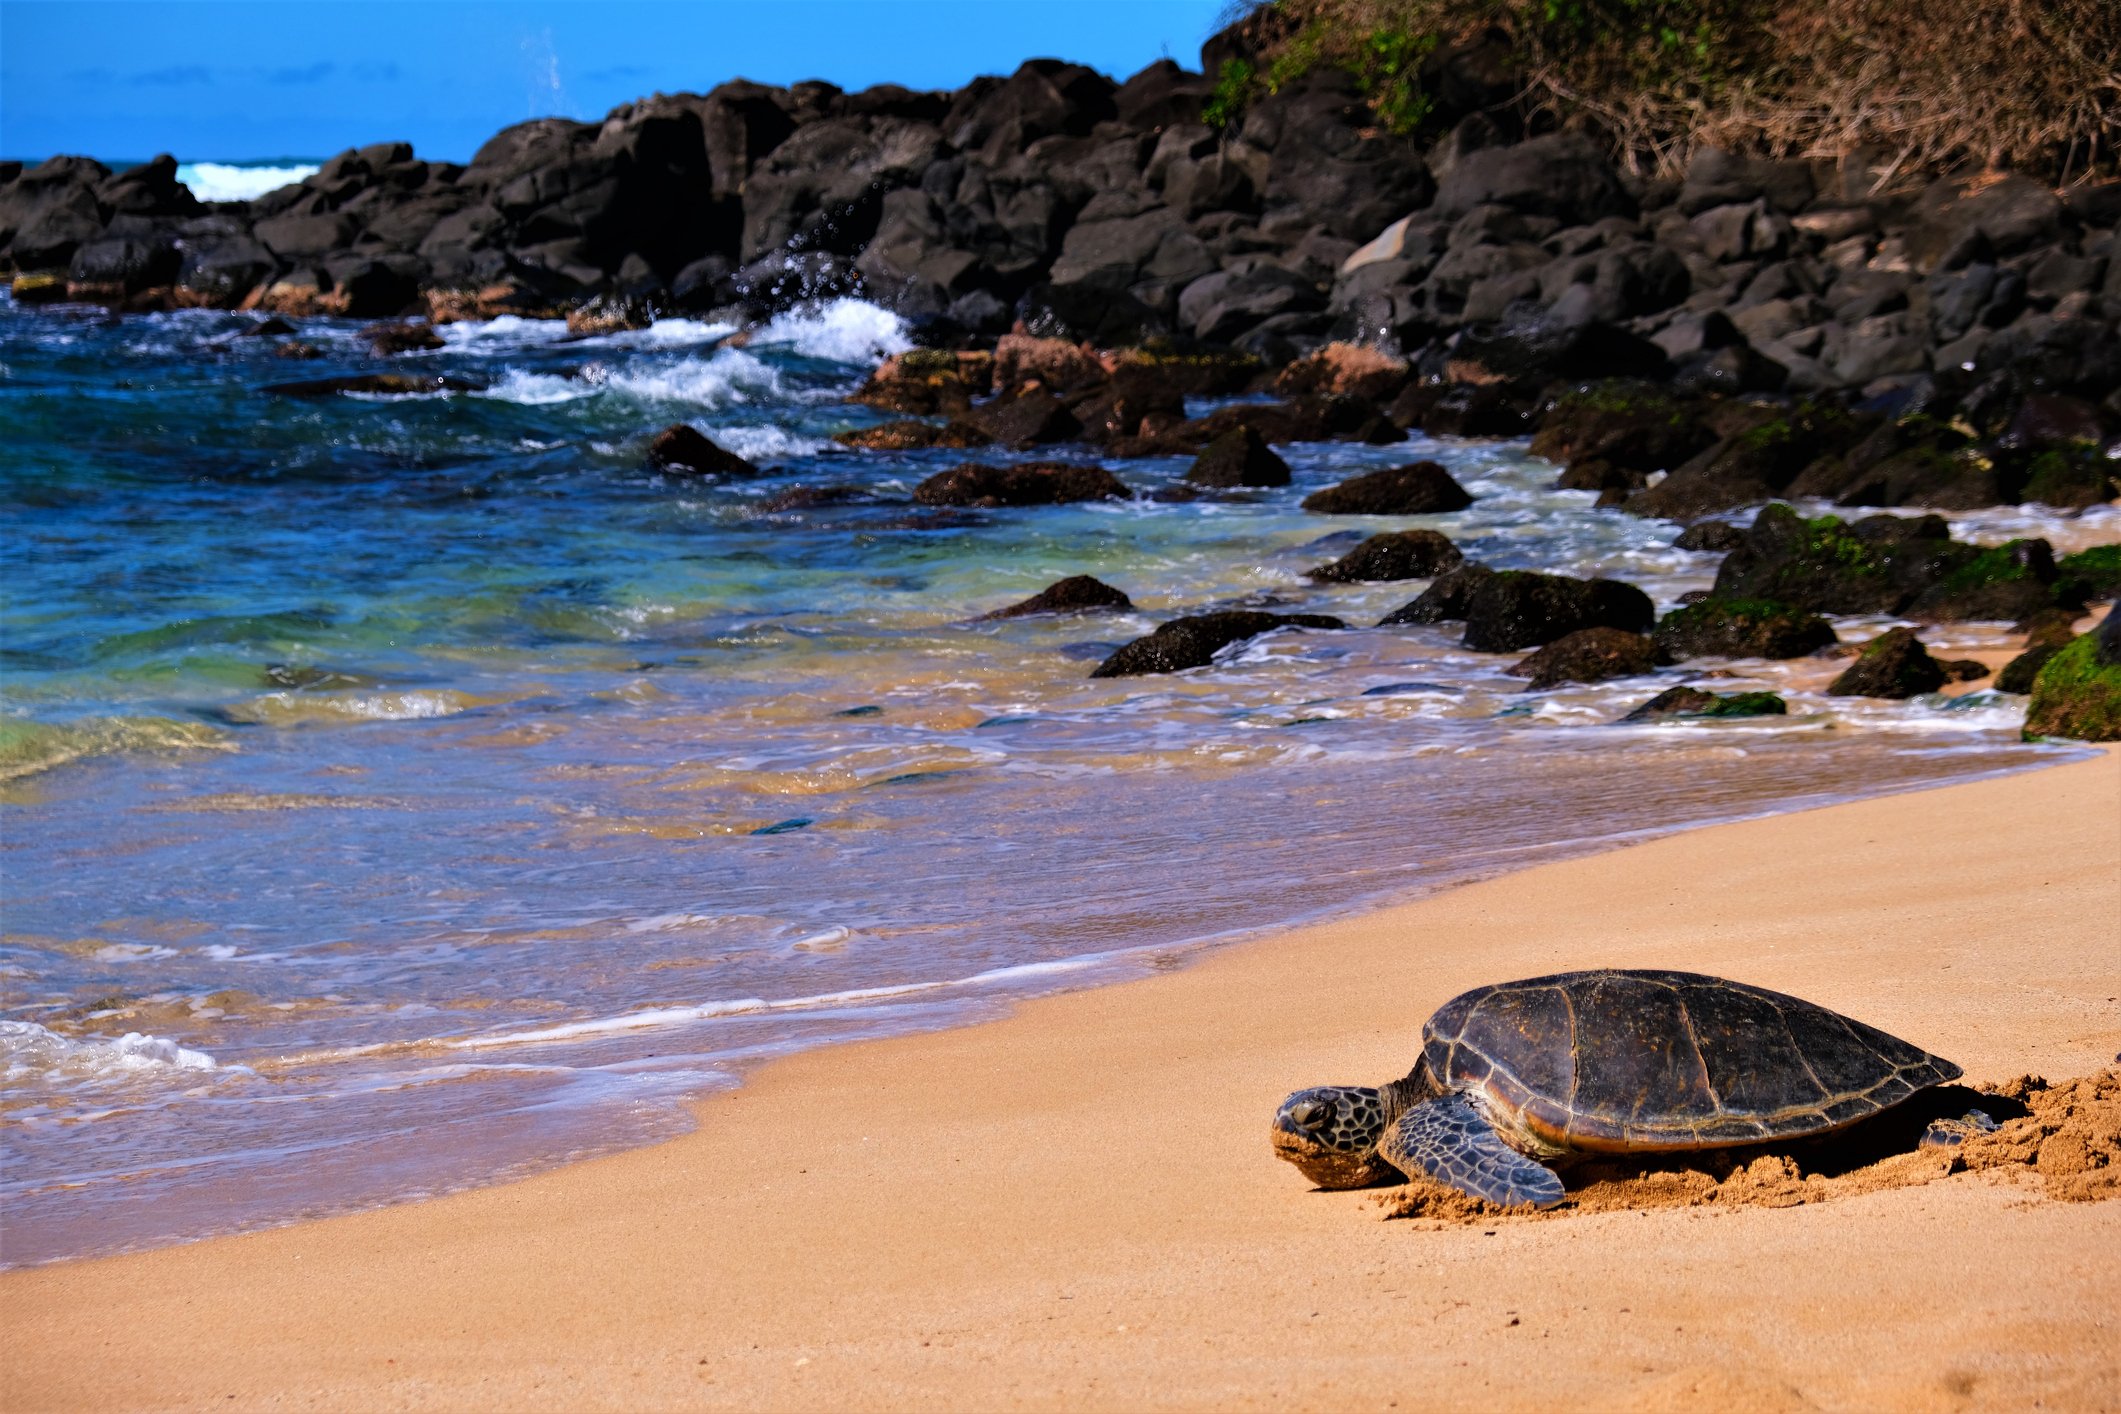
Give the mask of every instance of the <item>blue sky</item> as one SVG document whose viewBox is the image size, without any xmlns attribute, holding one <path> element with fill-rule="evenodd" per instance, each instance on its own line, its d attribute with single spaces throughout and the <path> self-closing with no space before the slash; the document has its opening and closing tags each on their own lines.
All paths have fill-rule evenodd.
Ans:
<svg viewBox="0 0 2121 1414">
<path fill-rule="evenodd" d="M 1228 0 L 617 0 L 502 4 L 484 0 L 155 0 L 0 0 L 0 157 L 40 158 L 61 151 L 132 160 L 169 150 L 183 161 L 326 155 L 367 142 L 410 139 L 422 156 L 462 160 L 498 128 L 536 116 L 596 117 L 618 104 L 652 91 L 700 91 L 737 76 L 778 84 L 819 77 L 851 90 L 886 81 L 923 89 L 955 87 L 981 73 L 1009 72 L 1027 57 L 1061 57 L 1122 77 L 1165 55 L 1197 68 L 1199 43 L 1212 31 Z"/>
</svg>

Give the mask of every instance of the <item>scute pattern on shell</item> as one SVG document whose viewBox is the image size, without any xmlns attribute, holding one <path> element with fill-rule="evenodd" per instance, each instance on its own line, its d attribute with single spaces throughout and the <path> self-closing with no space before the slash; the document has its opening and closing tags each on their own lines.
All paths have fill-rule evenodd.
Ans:
<svg viewBox="0 0 2121 1414">
<path fill-rule="evenodd" d="M 1683 972 L 1606 970 L 1567 973 L 1474 989 L 1444 1004 L 1423 1028 L 1427 1064 L 1446 1088 L 1480 1094 L 1500 1125 L 1515 1117 L 1533 1138 L 1560 1151 L 1704 1150 L 1823 1133 L 1887 1109 L 1925 1088 L 1959 1078 L 1960 1068 L 1893 1036 L 1801 999 L 1727 980 Z"/>
</svg>

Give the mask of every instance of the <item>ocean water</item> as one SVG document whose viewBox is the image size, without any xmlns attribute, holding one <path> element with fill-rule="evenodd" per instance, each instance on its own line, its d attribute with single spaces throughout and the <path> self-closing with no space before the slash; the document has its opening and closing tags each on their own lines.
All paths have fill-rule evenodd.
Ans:
<svg viewBox="0 0 2121 1414">
<path fill-rule="evenodd" d="M 1025 996 L 1175 966 L 1202 945 L 1688 825 L 2027 767 L 2065 752 L 2017 743 L 2023 700 L 1987 692 L 1880 704 L 1823 698 L 1832 662 L 1699 664 L 1625 682 L 1534 693 L 1444 627 L 1269 635 L 1185 676 L 1092 682 L 1087 673 L 1114 646 L 1176 613 L 1246 603 L 1375 622 L 1420 585 L 1314 586 L 1301 573 L 1373 530 L 1426 523 L 1489 563 L 1628 578 L 1665 605 L 1711 581 L 1717 559 L 1670 548 L 1675 526 L 1597 510 L 1515 442 L 1287 448 L 1297 484 L 1237 501 L 957 511 L 912 506 L 910 487 L 964 453 L 849 453 L 830 435 L 880 418 L 843 397 L 905 331 L 883 310 L 844 301 L 774 321 L 741 343 L 697 320 L 572 342 L 558 323 L 452 325 L 447 347 L 394 365 L 476 379 L 485 391 L 420 398 L 279 398 L 265 384 L 372 369 L 351 323 L 304 322 L 321 360 L 284 361 L 240 317 L 202 311 L 134 318 L 0 305 L 4 630 L 0 637 L 0 1261 L 16 1265 L 184 1239 L 452 1189 L 679 1132 L 697 1096 L 790 1049 L 975 1020 Z M 1381 522 L 1303 514 L 1301 496 L 1345 475 L 1421 456 L 1445 461 L 1479 499 L 1456 515 Z M 1626 708 L 1681 680 L 1785 692 L 1788 718 L 1615 727 Z M 647 470 L 646 439 L 684 419 L 769 469 L 757 482 L 705 484 Z M 979 617 L 1070 573 L 1094 573 L 1135 596 L 1134 614 L 989 622 Z M 2012 508 L 1961 519 L 1967 538 L 2046 533 L 2063 549 L 2121 539 L 2121 517 Z M 775 513 L 766 499 L 794 484 L 857 488 L 845 504 Z M 2005 645 L 2007 625 L 1957 625 L 1925 633 L 1941 651 Z M 1183 460 L 1117 464 L 1144 491 L 1177 481 Z M 1856 641 L 1887 621 L 1842 623 Z"/>
</svg>

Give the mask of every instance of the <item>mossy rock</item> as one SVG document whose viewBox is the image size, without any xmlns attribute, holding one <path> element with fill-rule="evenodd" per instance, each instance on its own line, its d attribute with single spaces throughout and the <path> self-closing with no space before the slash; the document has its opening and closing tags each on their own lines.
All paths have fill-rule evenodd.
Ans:
<svg viewBox="0 0 2121 1414">
<path fill-rule="evenodd" d="M 1674 660 L 1704 656 L 1786 659 L 1804 656 L 1838 642 L 1834 629 L 1823 617 L 1791 605 L 1771 600 L 1712 598 L 1671 611 L 1657 624 L 1654 635 L 1660 648 Z"/>
<path fill-rule="evenodd" d="M 2097 447 L 2047 448 L 2032 455 L 2019 470 L 2024 480 L 2017 499 L 2063 509 L 2078 509 L 2101 503 L 2115 494 L 2109 463 Z"/>
<path fill-rule="evenodd" d="M 1619 719 L 1624 723 L 1678 719 L 1716 719 L 1787 714 L 1787 703 L 1772 692 L 1756 691 L 1722 696 L 1690 685 L 1667 689 Z"/>
<path fill-rule="evenodd" d="M 2052 736 L 2089 741 L 2121 740 L 2121 614 L 2111 613 L 2098 630 L 2078 637 L 2047 661 L 2035 680 L 2023 734 L 2027 741 Z"/>
<path fill-rule="evenodd" d="M 1649 472 L 1674 468 L 1714 442 L 1715 434 L 1701 424 L 1695 408 L 1662 387 L 1635 380 L 1614 380 L 1588 385 L 1561 396 L 1545 414 L 1530 448 L 1535 455 L 1566 465 L 1593 458 L 1630 471 Z"/>
<path fill-rule="evenodd" d="M 2099 546 L 2066 556 L 2057 563 L 2058 581 L 2066 583 L 2087 598 L 2105 598 L 2121 595 L 2121 544 Z"/>
<path fill-rule="evenodd" d="M 1953 541 L 1942 517 L 1873 516 L 1851 523 L 1830 515 L 1806 519 L 1784 504 L 1766 505 L 1746 533 L 1746 544 L 1726 557 L 1713 589 L 1716 598 L 1773 600 L 1821 613 L 1885 613 L 1939 621 L 1986 619 L 2019 621 L 2045 608 L 2081 604 L 2083 598 L 2062 581 L 2046 541 L 2018 540 L 2001 547 L 1980 547 Z"/>
</svg>

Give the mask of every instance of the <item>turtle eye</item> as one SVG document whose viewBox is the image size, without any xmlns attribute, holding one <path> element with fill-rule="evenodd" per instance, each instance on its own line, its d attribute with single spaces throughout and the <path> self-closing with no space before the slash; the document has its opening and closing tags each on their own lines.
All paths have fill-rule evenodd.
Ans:
<svg viewBox="0 0 2121 1414">
<path fill-rule="evenodd" d="M 1308 1129 L 1313 1129 L 1324 1123 L 1330 1112 L 1328 1106 L 1314 1101 L 1304 1101 L 1293 1106 L 1289 1113 L 1293 1122 L 1299 1126 Z"/>
</svg>

